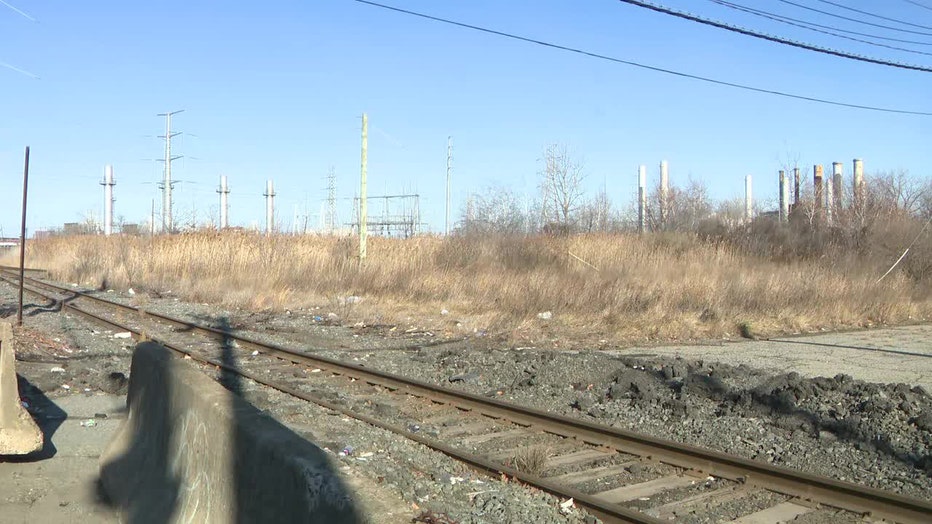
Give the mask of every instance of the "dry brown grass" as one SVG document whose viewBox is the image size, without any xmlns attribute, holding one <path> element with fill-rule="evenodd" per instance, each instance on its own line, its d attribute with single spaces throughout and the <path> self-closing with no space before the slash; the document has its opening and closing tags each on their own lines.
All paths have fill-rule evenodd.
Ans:
<svg viewBox="0 0 932 524">
<path fill-rule="evenodd" d="M 641 238 L 631 235 L 595 235 L 560 238 L 450 238 L 422 237 L 405 240 L 371 238 L 366 263 L 358 265 L 355 240 L 329 237 L 267 237 L 230 231 L 153 237 L 58 237 L 28 243 L 27 265 L 50 269 L 53 279 L 106 288 L 168 291 L 192 301 L 257 309 L 292 309 L 319 306 L 354 321 L 416 325 L 453 335 L 485 330 L 517 341 L 549 341 L 557 345 L 610 345 L 640 342 L 737 337 L 743 332 L 759 335 L 911 321 L 932 315 L 929 293 L 907 278 L 893 275 L 877 285 L 877 267 L 862 267 L 857 260 L 837 261 L 826 260 L 779 262 L 743 254 L 722 244 L 705 244 L 685 235 L 663 235 Z M 340 297 L 363 296 L 359 304 L 346 304 Z M 551 320 L 539 320 L 537 314 L 548 310 L 554 314 Z"/>
</svg>

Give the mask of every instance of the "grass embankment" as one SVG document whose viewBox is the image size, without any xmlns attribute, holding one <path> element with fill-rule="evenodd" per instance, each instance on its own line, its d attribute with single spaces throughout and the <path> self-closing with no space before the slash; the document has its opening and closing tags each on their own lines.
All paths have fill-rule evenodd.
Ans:
<svg viewBox="0 0 932 524">
<path fill-rule="evenodd" d="M 419 326 L 455 335 L 481 331 L 507 335 L 512 341 L 550 341 L 559 345 L 615 344 L 760 335 L 906 322 L 932 316 L 932 303 L 923 287 L 896 273 L 877 284 L 878 268 L 849 260 L 801 260 L 780 262 L 741 253 L 727 245 L 703 243 L 688 235 L 594 235 L 563 238 L 449 238 L 423 237 L 406 240 L 371 238 L 365 265 L 358 265 L 355 241 L 348 238 L 265 236 L 231 232 L 153 237 L 59 237 L 30 242 L 27 251 L 27 265 L 49 269 L 53 279 L 105 288 L 168 291 L 186 300 L 253 309 L 293 309 L 319 306 L 340 315 L 345 321 Z M 363 297 L 359 303 L 345 304 L 346 296 Z M 552 311 L 552 319 L 542 321 L 537 314 Z"/>
</svg>

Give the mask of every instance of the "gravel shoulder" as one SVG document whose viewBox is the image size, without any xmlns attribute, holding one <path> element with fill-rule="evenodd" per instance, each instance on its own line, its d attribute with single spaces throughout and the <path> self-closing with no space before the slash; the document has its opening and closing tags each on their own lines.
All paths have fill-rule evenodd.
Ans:
<svg viewBox="0 0 932 524">
<path fill-rule="evenodd" d="M 711 360 L 737 365 L 743 364 L 758 369 L 777 373 L 793 371 L 807 377 L 830 376 L 842 373 L 867 382 L 900 383 L 923 387 L 927 392 L 932 390 L 932 325 L 915 325 L 848 332 L 744 342 L 726 343 L 720 346 L 683 346 L 636 348 L 616 352 L 621 355 L 635 352 L 654 357 L 678 357 Z"/>
</svg>

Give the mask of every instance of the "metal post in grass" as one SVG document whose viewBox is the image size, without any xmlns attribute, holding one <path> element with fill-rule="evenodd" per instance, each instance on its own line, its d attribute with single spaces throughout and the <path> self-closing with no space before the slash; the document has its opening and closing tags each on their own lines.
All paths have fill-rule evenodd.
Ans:
<svg viewBox="0 0 932 524">
<path fill-rule="evenodd" d="M 360 204 L 359 207 L 359 256 L 360 264 L 366 257 L 367 251 L 366 247 L 367 225 L 367 121 L 367 114 L 363 112 L 362 119 L 361 156 Z"/>
<path fill-rule="evenodd" d="M 23 307 L 24 285 L 25 251 L 26 245 L 26 224 L 27 202 L 30 149 L 27 145 L 25 149 L 24 172 L 21 227 L 20 244 L 19 288 L 18 297 L 17 325 L 21 326 L 23 322 Z"/>
<path fill-rule="evenodd" d="M 646 176 L 646 166 L 640 165 L 638 171 L 638 234 L 644 234 L 646 230 L 646 213 L 647 199 Z"/>
<path fill-rule="evenodd" d="M 779 170 L 779 218 L 781 223 L 785 223 L 788 221 L 789 211 L 789 204 L 788 197 L 789 189 L 788 178 L 784 170 Z"/>
</svg>

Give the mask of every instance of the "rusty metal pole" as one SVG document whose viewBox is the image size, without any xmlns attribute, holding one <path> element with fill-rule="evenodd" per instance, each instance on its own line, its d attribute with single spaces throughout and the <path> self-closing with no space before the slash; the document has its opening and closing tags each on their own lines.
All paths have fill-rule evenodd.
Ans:
<svg viewBox="0 0 932 524">
<path fill-rule="evenodd" d="M 20 276 L 18 299 L 17 325 L 21 327 L 23 320 L 24 273 L 25 259 L 27 198 L 30 149 L 27 145 L 25 149 L 24 174 L 22 208 L 22 216 L 20 242 L 20 257 L 19 278 Z"/>
</svg>

